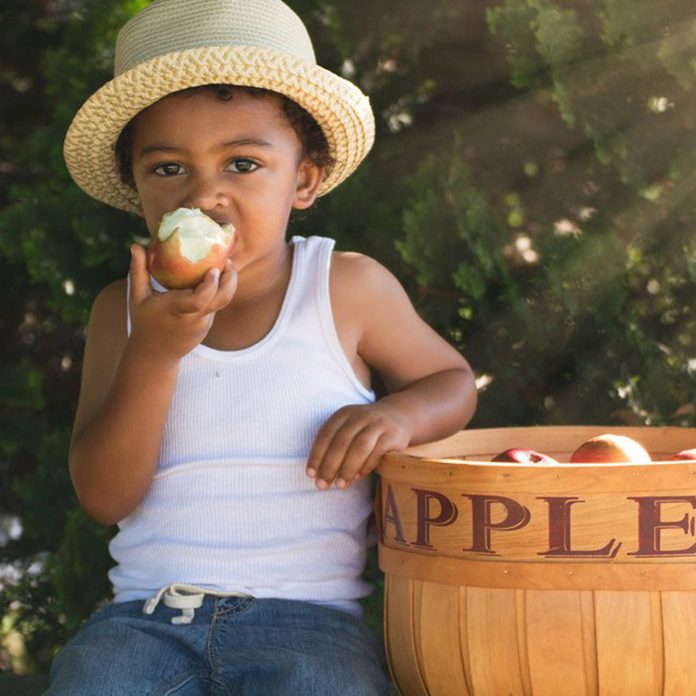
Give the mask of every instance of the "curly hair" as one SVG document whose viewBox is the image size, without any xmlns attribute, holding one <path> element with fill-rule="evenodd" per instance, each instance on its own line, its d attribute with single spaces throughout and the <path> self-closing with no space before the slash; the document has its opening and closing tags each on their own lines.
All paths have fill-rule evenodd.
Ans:
<svg viewBox="0 0 696 696">
<path fill-rule="evenodd" d="M 330 154 L 327 140 L 321 128 L 313 117 L 301 106 L 286 96 L 273 91 L 260 88 L 219 84 L 211 84 L 184 89 L 173 94 L 185 94 L 205 90 L 211 90 L 216 98 L 222 101 L 232 100 L 235 91 L 240 90 L 260 98 L 270 95 L 279 96 L 285 114 L 290 124 L 297 134 L 303 147 L 304 156 L 318 167 L 330 170 L 334 162 Z M 115 153 L 121 181 L 130 187 L 135 188 L 132 166 L 133 122 L 137 119 L 137 114 L 122 130 L 115 144 Z"/>
</svg>

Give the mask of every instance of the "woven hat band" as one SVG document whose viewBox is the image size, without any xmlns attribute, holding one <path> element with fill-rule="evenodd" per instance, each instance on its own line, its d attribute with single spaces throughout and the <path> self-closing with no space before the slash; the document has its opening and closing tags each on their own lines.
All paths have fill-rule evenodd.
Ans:
<svg viewBox="0 0 696 696">
<path fill-rule="evenodd" d="M 140 64 L 160 55 L 208 46 L 243 46 L 269 49 L 294 56 L 313 65 L 317 63 L 310 38 L 301 20 L 289 7 L 279 0 L 256 0 L 252 3 L 244 0 L 181 0 L 177 2 L 156 0 L 125 24 L 119 33 L 116 44 L 114 74 L 119 75 Z"/>
</svg>

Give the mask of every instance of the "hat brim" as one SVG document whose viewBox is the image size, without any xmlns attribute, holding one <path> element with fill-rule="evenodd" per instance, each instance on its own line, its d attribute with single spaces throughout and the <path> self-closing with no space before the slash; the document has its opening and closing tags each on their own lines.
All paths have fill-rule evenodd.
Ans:
<svg viewBox="0 0 696 696">
<path fill-rule="evenodd" d="M 283 94 L 300 105 L 312 115 L 324 132 L 334 164 L 321 185 L 318 195 L 323 195 L 334 188 L 353 172 L 368 153 L 374 140 L 374 119 L 368 98 L 352 83 L 325 69 L 290 55 L 260 48 L 220 46 L 192 49 L 158 56 L 112 79 L 91 96 L 76 114 L 65 138 L 64 155 L 69 172 L 79 187 L 96 199 L 122 210 L 138 212 L 138 198 L 135 190 L 122 182 L 116 161 L 114 146 L 119 135 L 127 123 L 141 111 L 168 94 L 188 88 L 208 84 L 225 84 L 263 88 Z"/>
</svg>

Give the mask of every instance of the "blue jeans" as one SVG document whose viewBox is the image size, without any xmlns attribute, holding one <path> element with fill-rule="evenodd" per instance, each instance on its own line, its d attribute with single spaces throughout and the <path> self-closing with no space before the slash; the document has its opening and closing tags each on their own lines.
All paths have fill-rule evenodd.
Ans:
<svg viewBox="0 0 696 696">
<path fill-rule="evenodd" d="M 304 602 L 246 597 L 206 597 L 189 625 L 173 625 L 169 620 L 180 612 L 160 604 L 150 616 L 143 614 L 143 602 L 137 601 L 111 604 L 92 615 L 55 658 L 50 675 L 49 696 L 128 696 L 176 694 L 180 696 L 373 696 L 392 693 L 384 668 L 383 651 L 375 636 L 360 620 L 344 612 Z"/>
</svg>

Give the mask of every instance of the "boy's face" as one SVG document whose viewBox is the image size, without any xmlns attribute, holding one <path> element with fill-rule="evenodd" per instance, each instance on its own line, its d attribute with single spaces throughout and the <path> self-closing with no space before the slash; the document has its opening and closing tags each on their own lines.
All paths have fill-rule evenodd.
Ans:
<svg viewBox="0 0 696 696">
<path fill-rule="evenodd" d="M 303 157 L 301 142 L 285 115 L 280 100 L 272 95 L 259 96 L 236 90 L 229 101 L 220 100 L 210 89 L 187 93 L 167 96 L 139 114 L 133 124 L 133 174 L 140 201 L 140 209 L 151 235 L 155 235 L 163 214 L 179 207 L 197 207 L 219 223 L 232 223 L 236 229 L 236 236 L 230 256 L 237 270 L 284 247 L 287 222 L 292 208 L 307 208 L 314 202 L 323 172 Z"/>
</svg>

